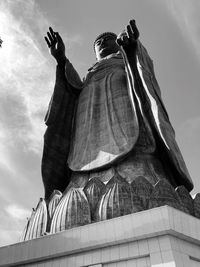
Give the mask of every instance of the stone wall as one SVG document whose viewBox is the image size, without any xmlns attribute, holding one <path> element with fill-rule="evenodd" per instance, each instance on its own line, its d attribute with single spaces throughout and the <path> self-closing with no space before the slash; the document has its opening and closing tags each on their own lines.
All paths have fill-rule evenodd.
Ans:
<svg viewBox="0 0 200 267">
<path fill-rule="evenodd" d="M 45 236 L 31 240 L 0 248 L 0 266 L 24 266 L 45 267 L 49 266 L 54 267 L 78 267 L 82 266 L 109 267 L 146 267 L 152 266 L 157 267 L 163 266 L 167 267 L 180 266 L 200 266 L 200 220 L 188 214 L 168 206 L 164 206 L 112 219 L 62 231 L 58 233 Z"/>
</svg>

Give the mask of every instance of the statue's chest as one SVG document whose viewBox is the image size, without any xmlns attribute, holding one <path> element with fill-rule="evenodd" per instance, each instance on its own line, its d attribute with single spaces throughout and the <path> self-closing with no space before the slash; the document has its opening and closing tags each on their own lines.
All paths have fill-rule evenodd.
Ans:
<svg viewBox="0 0 200 267">
<path fill-rule="evenodd" d="M 79 110 L 80 108 L 82 112 L 85 107 L 86 109 L 85 104 L 88 108 L 88 105 L 92 104 L 96 104 L 97 105 L 103 103 L 108 100 L 115 99 L 127 96 L 128 98 L 127 84 L 127 80 L 124 65 L 115 65 L 113 66 L 106 66 L 91 74 L 87 81 L 86 82 L 82 91 L 79 97 Z"/>
</svg>

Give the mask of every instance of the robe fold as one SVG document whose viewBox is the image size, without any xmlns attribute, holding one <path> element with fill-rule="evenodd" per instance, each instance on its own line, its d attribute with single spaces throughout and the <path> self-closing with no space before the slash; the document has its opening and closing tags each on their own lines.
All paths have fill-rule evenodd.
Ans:
<svg viewBox="0 0 200 267">
<path fill-rule="evenodd" d="M 45 119 L 47 127 L 44 137 L 44 142 L 42 162 L 41 169 L 45 192 L 45 197 L 47 200 L 55 188 L 63 192 L 63 191 L 68 184 L 70 180 L 70 176 L 71 172 L 66 163 L 69 151 L 71 130 L 73 122 L 74 113 L 76 105 L 77 99 L 76 94 L 73 94 L 71 88 L 66 79 L 64 69 L 57 66 L 56 75 L 56 80 L 54 90 Z"/>
</svg>

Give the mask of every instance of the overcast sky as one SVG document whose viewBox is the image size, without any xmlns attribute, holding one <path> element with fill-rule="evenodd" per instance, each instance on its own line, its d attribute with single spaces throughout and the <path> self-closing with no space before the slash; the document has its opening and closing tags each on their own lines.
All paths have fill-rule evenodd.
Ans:
<svg viewBox="0 0 200 267">
<path fill-rule="evenodd" d="M 200 9 L 200 0 L 194 0 L 66 0 L 0 0 L 0 35 L 3 40 L 3 44 L 0 53 L 0 173 L 1 180 L 0 193 L 0 246 L 17 242 L 26 222 L 26 217 L 30 216 L 31 210 L 44 194 L 40 168 L 45 127 L 43 120 L 54 85 L 56 65 L 54 59 L 50 56 L 44 40 L 44 36 L 50 25 L 55 31 L 59 31 L 66 45 L 66 52 L 68 57 L 83 78 L 87 70 L 95 61 L 93 50 L 93 41 L 98 34 L 105 31 L 120 33 L 132 17 L 136 20 L 140 33 L 140 39 L 153 59 L 156 75 L 161 88 L 163 99 L 176 132 L 176 138 L 194 183 L 195 188 L 192 193 L 200 192 L 200 110 L 199 106 L 200 94 L 199 90 L 200 64 L 200 23 L 199 19 Z"/>
</svg>

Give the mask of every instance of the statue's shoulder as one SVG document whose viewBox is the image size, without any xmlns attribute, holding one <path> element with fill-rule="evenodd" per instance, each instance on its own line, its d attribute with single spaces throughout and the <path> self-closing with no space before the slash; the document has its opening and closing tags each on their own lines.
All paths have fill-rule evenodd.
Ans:
<svg viewBox="0 0 200 267">
<path fill-rule="evenodd" d="M 106 77 L 106 75 L 114 71 L 112 70 L 115 69 L 119 67 L 123 67 L 124 69 L 124 64 L 121 52 L 118 53 L 115 53 L 110 55 L 103 59 L 98 61 L 91 66 L 88 70 L 87 74 L 84 80 L 84 83 L 85 85 L 92 80 L 98 80 L 103 77 Z"/>
</svg>

